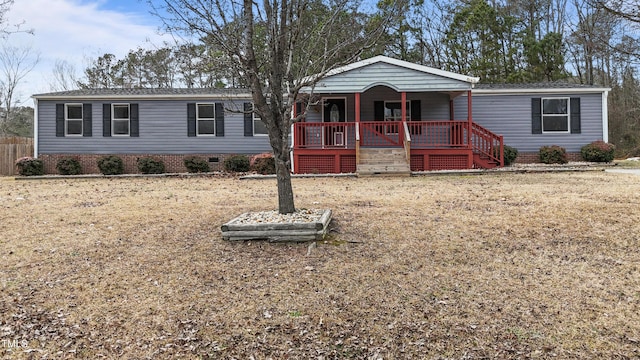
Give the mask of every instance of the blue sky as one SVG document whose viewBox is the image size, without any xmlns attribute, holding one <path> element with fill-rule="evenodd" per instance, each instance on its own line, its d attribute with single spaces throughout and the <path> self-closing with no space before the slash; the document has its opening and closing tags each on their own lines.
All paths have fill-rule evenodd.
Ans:
<svg viewBox="0 0 640 360">
<path fill-rule="evenodd" d="M 9 23 L 25 22 L 24 28 L 33 28 L 36 35 L 20 34 L 12 34 L 4 41 L 10 46 L 31 47 L 33 53 L 40 53 L 40 61 L 37 66 L 22 83 L 17 92 L 25 105 L 32 106 L 31 95 L 51 91 L 52 73 L 56 61 L 66 61 L 74 66 L 80 76 L 90 61 L 106 53 L 111 53 L 121 58 L 129 51 L 138 47 L 151 48 L 162 45 L 163 41 L 173 41 L 169 36 L 158 34 L 159 20 L 149 14 L 149 9 L 145 0 L 20 0 L 15 2 L 7 17 Z"/>
</svg>

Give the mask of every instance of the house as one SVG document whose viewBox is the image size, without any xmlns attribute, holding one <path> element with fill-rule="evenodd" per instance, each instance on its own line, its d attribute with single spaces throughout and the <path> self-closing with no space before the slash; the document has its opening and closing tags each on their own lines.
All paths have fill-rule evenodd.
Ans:
<svg viewBox="0 0 640 360">
<path fill-rule="evenodd" d="M 152 156 L 162 160 L 168 172 L 186 172 L 183 161 L 186 156 L 196 155 L 208 160 L 213 169 L 220 169 L 225 157 L 234 154 L 255 154 L 271 151 L 265 127 L 258 117 L 254 119 L 251 112 L 244 109 L 252 109 L 251 94 L 245 90 L 191 89 L 93 89 L 67 91 L 35 95 L 34 153 L 45 162 L 45 173 L 56 173 L 55 165 L 60 158 L 71 155 L 79 159 L 85 173 L 99 173 L 96 160 L 107 154 L 116 154 L 124 160 L 126 173 L 137 173 L 136 160 L 141 157 Z"/>
<path fill-rule="evenodd" d="M 304 117 L 292 127 L 293 169 L 294 173 L 326 173 L 357 172 L 361 174 L 392 173 L 407 174 L 411 171 L 447 169 L 490 168 L 503 165 L 503 146 L 508 145 L 520 150 L 518 161 L 536 161 L 541 145 L 559 145 L 565 147 L 571 159 L 578 160 L 581 146 L 597 140 L 607 141 L 607 97 L 609 89 L 571 84 L 482 85 L 477 78 L 453 73 L 382 56 L 377 56 L 336 69 L 323 78 L 313 89 L 304 88 L 292 112 Z M 47 173 L 55 173 L 56 159 L 71 155 L 79 157 L 86 172 L 97 172 L 96 159 L 106 154 L 116 154 L 125 159 L 126 172 L 136 172 L 135 159 L 150 155 L 164 160 L 168 171 L 185 171 L 181 160 L 186 156 L 197 155 L 208 159 L 215 169 L 229 154 L 253 154 L 270 151 L 266 130 L 259 118 L 253 116 L 250 92 L 245 90 L 187 89 L 97 89 L 60 92 L 36 95 L 35 154 L 44 160 Z"/>
</svg>

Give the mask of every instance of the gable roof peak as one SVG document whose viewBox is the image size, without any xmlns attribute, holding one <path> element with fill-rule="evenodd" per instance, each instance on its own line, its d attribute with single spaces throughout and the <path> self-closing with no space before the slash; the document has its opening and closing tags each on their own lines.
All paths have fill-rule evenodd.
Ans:
<svg viewBox="0 0 640 360">
<path fill-rule="evenodd" d="M 365 59 L 334 69 L 327 74 L 327 77 L 349 71 L 368 66 L 379 63 L 384 63 L 429 74 L 445 77 L 474 84 L 479 82 L 480 78 L 459 74 L 414 63 L 381 55 L 378 55 L 373 57 Z"/>
</svg>

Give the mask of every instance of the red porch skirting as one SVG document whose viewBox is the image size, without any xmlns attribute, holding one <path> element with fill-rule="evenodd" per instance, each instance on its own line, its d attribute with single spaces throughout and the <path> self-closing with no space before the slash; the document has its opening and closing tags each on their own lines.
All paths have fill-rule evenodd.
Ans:
<svg viewBox="0 0 640 360">
<path fill-rule="evenodd" d="M 301 174 L 343 173 L 354 173 L 356 170 L 356 157 L 355 150 L 351 149 L 314 150 L 307 149 L 294 149 L 294 172 Z"/>
<path fill-rule="evenodd" d="M 473 154 L 471 150 L 465 149 L 438 149 L 424 150 L 412 149 L 410 167 L 412 171 L 452 170 L 468 169 L 473 168 Z"/>
<path fill-rule="evenodd" d="M 338 173 L 352 173 L 356 172 L 356 157 L 354 149 L 319 149 L 315 150 L 307 149 L 294 149 L 294 173 L 303 174 Z M 410 169 L 414 171 L 447 170 L 470 169 L 474 167 L 473 162 L 473 154 L 471 150 L 467 149 L 412 149 L 411 154 Z"/>
</svg>

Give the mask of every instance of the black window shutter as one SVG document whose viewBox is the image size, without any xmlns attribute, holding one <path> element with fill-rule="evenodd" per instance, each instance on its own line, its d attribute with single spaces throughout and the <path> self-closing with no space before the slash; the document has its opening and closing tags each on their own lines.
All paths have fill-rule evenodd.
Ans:
<svg viewBox="0 0 640 360">
<path fill-rule="evenodd" d="M 139 108 L 138 104 L 130 104 L 130 136 L 133 137 L 139 137 Z"/>
<path fill-rule="evenodd" d="M 542 134 L 542 125 L 541 102 L 541 98 L 531 98 L 532 110 L 531 109 L 532 116 L 532 134 Z"/>
<path fill-rule="evenodd" d="M 56 104 L 56 137 L 64 137 L 65 135 L 65 116 L 64 114 L 65 108 L 64 104 Z"/>
<path fill-rule="evenodd" d="M 420 100 L 411 100 L 410 104 L 411 114 L 411 121 L 421 121 L 421 104 Z"/>
<path fill-rule="evenodd" d="M 410 104 L 410 108 L 411 116 L 409 120 L 412 121 L 421 121 L 421 104 L 420 100 L 411 100 Z M 414 127 L 412 126 L 410 131 L 411 135 L 418 135 L 422 134 L 422 127 Z"/>
<path fill-rule="evenodd" d="M 303 103 L 301 102 L 296 102 L 295 105 L 295 114 L 296 116 L 300 116 L 303 110 Z"/>
<path fill-rule="evenodd" d="M 580 102 L 580 98 L 570 98 L 570 130 L 572 134 L 581 134 L 581 117 Z"/>
<path fill-rule="evenodd" d="M 187 106 L 187 117 L 188 137 L 195 137 L 196 135 L 196 104 L 194 103 L 188 103 Z"/>
<path fill-rule="evenodd" d="M 87 137 L 91 137 L 92 135 L 92 104 L 88 103 L 84 104 L 83 105 L 83 136 Z"/>
<path fill-rule="evenodd" d="M 245 102 L 244 105 L 244 136 L 253 136 L 253 104 L 251 103 Z"/>
<path fill-rule="evenodd" d="M 111 137 L 111 104 L 103 104 L 103 137 Z"/>
<path fill-rule="evenodd" d="M 374 120 L 377 121 L 383 121 L 384 119 L 384 101 L 374 101 Z"/>
<path fill-rule="evenodd" d="M 216 136 L 224 136 L 224 108 L 222 103 L 215 103 L 215 118 Z"/>
</svg>

